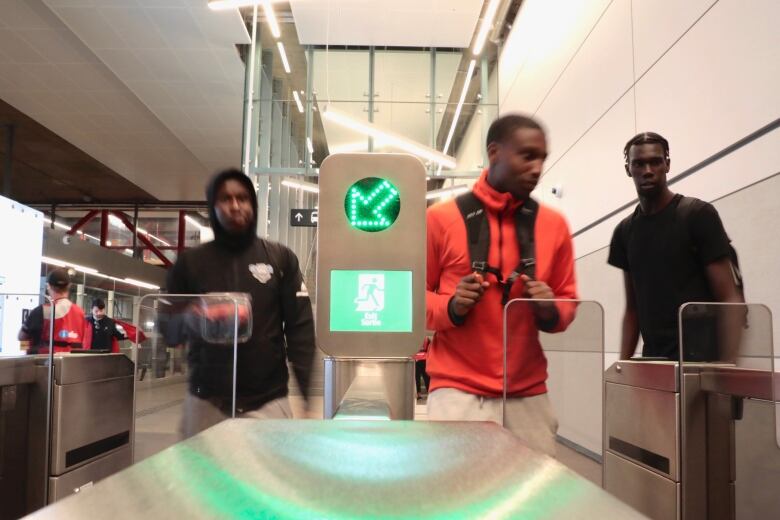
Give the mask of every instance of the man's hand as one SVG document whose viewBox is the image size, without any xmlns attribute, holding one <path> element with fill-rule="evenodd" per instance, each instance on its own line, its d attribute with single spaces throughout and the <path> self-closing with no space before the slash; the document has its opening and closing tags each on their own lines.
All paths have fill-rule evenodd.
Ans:
<svg viewBox="0 0 780 520">
<path fill-rule="evenodd" d="M 534 303 L 534 310 L 537 317 L 543 320 L 550 319 L 554 316 L 555 310 L 555 304 L 552 300 L 556 297 L 551 288 L 545 282 L 537 280 L 533 280 L 526 275 L 521 275 L 521 279 L 524 285 L 523 292 L 524 297 L 535 300 L 541 300 Z"/>
<path fill-rule="evenodd" d="M 485 281 L 481 275 L 477 273 L 471 273 L 463 278 L 456 287 L 453 299 L 453 312 L 460 317 L 465 317 L 482 297 L 485 291 L 491 284 Z"/>
</svg>

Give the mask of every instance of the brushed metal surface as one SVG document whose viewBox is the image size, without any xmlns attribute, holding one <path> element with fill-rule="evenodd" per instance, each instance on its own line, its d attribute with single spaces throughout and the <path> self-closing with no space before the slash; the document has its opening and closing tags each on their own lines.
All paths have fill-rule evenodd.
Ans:
<svg viewBox="0 0 780 520">
<path fill-rule="evenodd" d="M 338 358 L 327 356 L 324 360 L 324 396 L 323 417 L 327 419 L 333 418 L 343 399 L 356 377 L 363 375 L 381 377 L 387 405 L 389 405 L 391 418 L 395 419 L 410 420 L 414 418 L 415 395 L 414 372 L 415 367 L 414 361 L 408 358 L 372 359 Z"/>
<path fill-rule="evenodd" d="M 133 394 L 133 378 L 132 373 L 126 377 L 66 385 L 55 385 L 53 407 L 51 475 L 60 475 L 95 458 L 89 459 L 70 466 L 66 465 L 66 456 L 69 451 L 124 432 L 130 432 L 132 428 Z M 105 455 L 99 452 L 96 457 Z"/>
<path fill-rule="evenodd" d="M 680 509 L 680 485 L 626 459 L 607 452 L 604 461 L 606 467 L 604 487 L 607 491 L 645 515 L 654 520 L 678 520 Z"/>
<path fill-rule="evenodd" d="M 780 388 L 780 373 L 768 371 L 735 367 L 712 367 L 701 371 L 701 385 L 703 390 L 710 392 L 770 401 L 780 400 L 780 396 L 775 395 L 775 388 Z"/>
<path fill-rule="evenodd" d="M 680 430 L 679 419 L 679 394 L 675 393 L 610 383 L 605 384 L 605 436 L 607 448 L 611 437 L 618 439 L 667 458 L 669 462 L 669 473 L 665 474 L 658 469 L 643 464 L 638 460 L 633 461 L 652 471 L 678 482 L 680 478 L 679 463 L 679 447 L 678 434 Z M 615 453 L 623 457 L 626 455 Z"/>
<path fill-rule="evenodd" d="M 238 419 L 226 421 L 102 481 L 95 486 L 37 512 L 31 518 L 81 519 L 86 518 L 277 518 L 485 518 L 584 519 L 605 518 L 633 519 L 645 517 L 551 458 L 532 452 L 507 431 L 492 423 L 447 423 L 392 421 L 285 421 Z"/>
<path fill-rule="evenodd" d="M 35 359 L 31 356 L 13 356 L 11 357 L 0 357 L 0 386 L 5 386 L 12 385 L 33 383 L 35 379 Z"/>
<path fill-rule="evenodd" d="M 415 354 L 423 343 L 425 331 L 426 224 L 426 172 L 421 160 L 409 154 L 363 153 L 330 155 L 321 164 L 319 176 L 319 228 L 317 250 L 316 334 L 318 346 L 330 356 L 369 358 L 407 357 Z M 330 291 L 339 291 L 338 287 L 331 288 L 331 274 L 332 270 L 399 270 L 412 272 L 412 332 L 330 332 Z M 350 185 L 366 177 L 386 178 L 398 188 L 401 202 L 400 213 L 392 226 L 380 232 L 366 232 L 350 227 L 344 209 L 344 200 Z"/>
<path fill-rule="evenodd" d="M 132 464 L 132 453 L 129 445 L 101 457 L 83 466 L 59 476 L 50 477 L 49 496 L 49 503 L 53 502 L 75 493 L 85 490 L 99 481 L 128 467 Z"/>
<path fill-rule="evenodd" d="M 606 382 L 614 383 L 672 392 L 679 392 L 679 363 L 672 361 L 645 361 L 621 360 L 612 364 L 605 372 L 604 378 Z"/>
<path fill-rule="evenodd" d="M 133 373 L 133 362 L 123 354 L 72 354 L 64 353 L 54 355 L 54 377 L 56 385 L 67 385 L 90 381 L 94 381 L 125 376 Z M 36 364 L 45 366 L 49 356 L 39 355 L 36 359 Z"/>
</svg>

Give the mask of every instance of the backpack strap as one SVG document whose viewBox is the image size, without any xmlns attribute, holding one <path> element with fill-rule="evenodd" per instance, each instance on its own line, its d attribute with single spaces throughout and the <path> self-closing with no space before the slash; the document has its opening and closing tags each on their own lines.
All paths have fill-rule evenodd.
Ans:
<svg viewBox="0 0 780 520">
<path fill-rule="evenodd" d="M 488 264 L 488 257 L 490 245 L 490 230 L 483 203 L 470 191 L 456 197 L 455 202 L 464 220 L 466 226 L 469 254 L 472 269 L 483 273 L 488 272 L 494 274 L 503 287 L 503 300 L 504 304 L 508 301 L 511 288 L 516 279 L 524 274 L 534 279 L 536 275 L 535 240 L 535 223 L 539 205 L 534 199 L 529 198 L 515 214 L 515 226 L 518 244 L 522 257 L 520 263 L 505 282 L 499 269 Z"/>
<path fill-rule="evenodd" d="M 493 272 L 492 268 L 488 265 L 488 258 L 490 243 L 490 233 L 489 224 L 487 220 L 482 202 L 474 195 L 472 191 L 468 191 L 456 197 L 455 202 L 466 225 L 469 255 L 471 266 L 474 270 L 484 272 Z M 494 272 L 500 279 L 501 275 L 500 272 Z"/>
</svg>

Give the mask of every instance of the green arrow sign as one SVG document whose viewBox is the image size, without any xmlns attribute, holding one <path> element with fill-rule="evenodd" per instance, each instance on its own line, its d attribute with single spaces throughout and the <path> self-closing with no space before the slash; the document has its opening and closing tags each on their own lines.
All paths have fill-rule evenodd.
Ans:
<svg viewBox="0 0 780 520">
<path fill-rule="evenodd" d="M 349 189 L 345 198 L 345 213 L 351 226 L 363 231 L 374 232 L 381 231 L 390 227 L 395 221 L 400 211 L 400 198 L 399 193 L 395 186 L 387 180 L 375 177 L 368 177 L 354 183 Z"/>
</svg>

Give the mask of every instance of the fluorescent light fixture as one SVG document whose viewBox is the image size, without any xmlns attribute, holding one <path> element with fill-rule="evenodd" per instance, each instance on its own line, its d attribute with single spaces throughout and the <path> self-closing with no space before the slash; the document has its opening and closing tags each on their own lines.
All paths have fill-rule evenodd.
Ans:
<svg viewBox="0 0 780 520">
<path fill-rule="evenodd" d="M 300 97 L 297 91 L 293 90 L 293 96 L 297 106 L 299 112 L 302 113 L 304 112 L 304 108 L 301 101 Z"/>
<path fill-rule="evenodd" d="M 446 198 L 460 194 L 469 191 L 468 186 L 462 185 L 450 187 L 430 191 L 426 193 L 426 200 Z"/>
<path fill-rule="evenodd" d="M 290 66 L 285 51 L 283 43 L 280 41 L 277 42 L 277 47 L 279 51 L 283 66 L 286 73 L 290 74 L 291 72 Z"/>
<path fill-rule="evenodd" d="M 306 141 L 307 147 L 309 154 L 313 154 L 314 152 L 313 144 L 311 138 L 307 136 Z"/>
<path fill-rule="evenodd" d="M 476 60 L 471 60 L 469 66 L 463 86 L 451 125 L 443 150 L 442 152 L 446 154 L 450 146 L 465 99 L 476 64 Z M 454 161 L 452 167 L 455 167 Z"/>
<path fill-rule="evenodd" d="M 271 0 L 261 0 L 261 5 L 262 5 L 265 17 L 274 38 L 280 38 L 280 29 L 271 4 Z M 285 58 L 282 50 L 283 61 L 286 61 L 286 56 Z M 289 70 L 286 71 L 289 73 Z"/>
<path fill-rule="evenodd" d="M 137 280 L 130 278 L 124 278 L 122 281 L 144 288 L 151 289 L 159 290 L 160 286 Z"/>
<path fill-rule="evenodd" d="M 493 23 L 494 18 L 498 9 L 500 2 L 499 0 L 490 0 L 484 16 L 472 50 L 474 56 L 478 56 L 482 51 L 488 35 Z"/>
<path fill-rule="evenodd" d="M 197 228 L 201 232 L 205 230 L 205 229 L 209 229 L 208 227 L 204 226 L 195 219 L 188 215 L 185 215 L 185 220 Z"/>
<path fill-rule="evenodd" d="M 316 184 L 307 182 L 290 180 L 288 179 L 282 179 L 281 184 L 290 188 L 299 189 L 306 192 L 315 193 L 319 194 L 319 186 Z"/>
<path fill-rule="evenodd" d="M 209 0 L 208 5 L 210 9 L 215 11 L 233 9 L 244 7 L 248 7 L 265 4 L 267 0 Z M 278 3 L 283 0 L 272 0 L 268 3 Z"/>
<path fill-rule="evenodd" d="M 429 147 L 423 145 L 400 135 L 389 131 L 384 130 L 371 123 L 356 120 L 346 114 L 336 111 L 328 106 L 322 113 L 325 118 L 335 123 L 381 141 L 387 145 L 393 146 L 408 152 L 422 158 L 450 168 L 455 168 L 456 162 L 454 158 Z"/>
<path fill-rule="evenodd" d="M 92 268 L 88 267 L 62 260 L 50 257 L 42 256 L 42 261 L 50 265 L 54 265 L 60 267 L 69 267 L 82 272 L 90 274 L 97 274 L 99 270 Z"/>
</svg>

